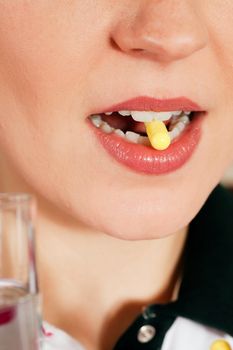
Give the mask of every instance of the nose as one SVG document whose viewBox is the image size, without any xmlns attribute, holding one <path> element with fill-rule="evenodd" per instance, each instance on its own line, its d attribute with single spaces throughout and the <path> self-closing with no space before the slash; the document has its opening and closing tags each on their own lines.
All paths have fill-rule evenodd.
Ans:
<svg viewBox="0 0 233 350">
<path fill-rule="evenodd" d="M 208 40 L 208 33 L 202 18 L 198 13 L 197 4 L 200 3 L 193 0 L 143 0 L 140 2 L 132 0 L 132 7 L 129 6 L 122 17 L 117 22 L 113 30 L 111 38 L 115 45 L 122 51 L 129 54 L 139 54 L 145 56 L 153 56 L 153 58 L 161 62 L 169 62 L 185 58 L 204 48 L 207 44 Z M 134 5 L 139 4 L 139 6 Z"/>
</svg>

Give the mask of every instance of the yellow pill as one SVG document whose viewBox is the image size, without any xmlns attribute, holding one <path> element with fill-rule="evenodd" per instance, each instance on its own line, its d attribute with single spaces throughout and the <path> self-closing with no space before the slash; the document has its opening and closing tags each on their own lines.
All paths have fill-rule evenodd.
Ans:
<svg viewBox="0 0 233 350">
<path fill-rule="evenodd" d="M 214 341 L 211 346 L 210 349 L 211 350 L 232 350 L 231 346 L 230 345 L 227 341 L 219 339 L 219 340 Z"/>
<path fill-rule="evenodd" d="M 151 144 L 155 149 L 160 150 L 164 150 L 168 148 L 171 142 L 171 140 L 167 129 L 165 125 L 162 121 L 154 120 L 153 121 L 145 123 L 146 129 L 147 134 Z"/>
</svg>

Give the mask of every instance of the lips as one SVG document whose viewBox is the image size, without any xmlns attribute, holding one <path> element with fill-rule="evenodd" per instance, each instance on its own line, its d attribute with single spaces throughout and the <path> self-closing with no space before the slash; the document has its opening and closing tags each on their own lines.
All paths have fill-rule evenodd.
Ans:
<svg viewBox="0 0 233 350">
<path fill-rule="evenodd" d="M 142 96 L 103 109 L 101 113 L 113 112 L 122 110 L 137 111 L 181 111 L 195 111 L 193 120 L 184 131 L 166 150 L 160 151 L 156 150 L 149 146 L 131 143 L 117 135 L 113 133 L 108 134 L 97 128 L 87 119 L 88 124 L 99 142 L 107 152 L 111 156 L 121 165 L 125 166 L 136 172 L 141 173 L 159 175 L 165 174 L 176 170 L 181 167 L 190 159 L 201 139 L 201 128 L 204 117 L 207 113 L 196 103 L 187 98 L 183 97 L 164 100 Z"/>
<path fill-rule="evenodd" d="M 137 97 L 133 99 L 128 100 L 122 103 L 116 104 L 99 112 L 104 113 L 122 110 L 148 111 L 171 111 L 175 110 L 192 111 L 200 112 L 204 110 L 196 103 L 186 97 L 182 97 L 170 99 L 157 99 L 145 96 Z"/>
</svg>

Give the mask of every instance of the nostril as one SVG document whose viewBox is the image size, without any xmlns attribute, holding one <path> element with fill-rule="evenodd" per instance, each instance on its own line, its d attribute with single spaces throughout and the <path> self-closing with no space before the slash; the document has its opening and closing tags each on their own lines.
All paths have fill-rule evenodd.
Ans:
<svg viewBox="0 0 233 350">
<path fill-rule="evenodd" d="M 142 52 L 145 50 L 141 48 L 133 48 L 132 51 L 137 52 Z"/>
<path fill-rule="evenodd" d="M 137 53 L 137 52 L 141 53 L 139 52 L 144 52 L 145 50 L 144 48 L 136 47 L 136 48 L 125 45 L 124 48 L 122 44 L 121 47 L 117 42 L 117 41 L 112 38 L 109 39 L 111 47 L 115 49 L 124 51 L 125 52 L 133 52 Z"/>
</svg>

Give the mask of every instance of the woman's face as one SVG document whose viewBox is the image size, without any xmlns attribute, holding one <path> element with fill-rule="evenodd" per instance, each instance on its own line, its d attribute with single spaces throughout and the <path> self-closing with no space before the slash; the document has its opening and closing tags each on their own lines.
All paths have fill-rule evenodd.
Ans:
<svg viewBox="0 0 233 350">
<path fill-rule="evenodd" d="M 161 1 L 125 0 L 121 1 L 109 0 L 30 0 L 0 1 L 0 146 L 18 174 L 39 194 L 89 227 L 123 239 L 144 239 L 162 237 L 174 233 L 187 225 L 196 214 L 233 159 L 233 2 L 229 0 L 167 0 Z M 107 152 L 87 122 L 87 116 L 106 111 L 112 106 L 139 96 L 146 96 L 158 99 L 169 99 L 184 96 L 197 103 L 207 113 L 201 123 L 201 138 L 190 158 L 181 166 L 168 172 L 150 174 L 124 165 Z M 177 153 L 182 152 L 181 142 Z M 137 109 L 143 110 L 142 103 Z"/>
</svg>

